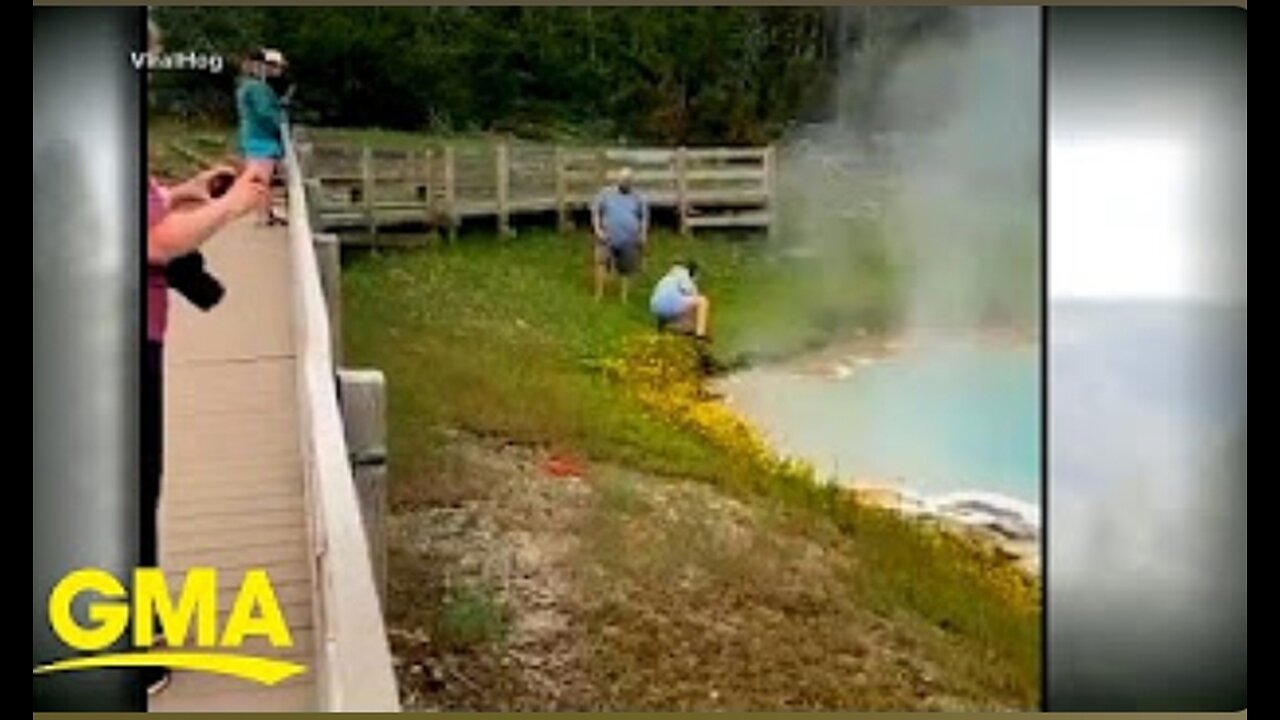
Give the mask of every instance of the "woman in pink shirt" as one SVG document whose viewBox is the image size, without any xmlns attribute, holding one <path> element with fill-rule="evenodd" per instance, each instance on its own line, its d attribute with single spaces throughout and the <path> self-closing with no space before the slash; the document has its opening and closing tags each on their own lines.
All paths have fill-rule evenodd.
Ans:
<svg viewBox="0 0 1280 720">
<path fill-rule="evenodd" d="M 159 499 L 162 452 L 162 392 L 163 346 L 168 314 L 168 290 L 164 272 L 165 263 L 197 248 L 228 222 L 259 207 L 267 193 L 267 185 L 254 173 L 243 173 L 220 198 L 210 198 L 208 188 L 211 178 L 228 170 L 219 168 L 201 174 L 186 183 L 166 188 L 153 179 L 148 180 L 147 281 L 147 339 L 144 363 L 142 410 L 144 443 L 142 499 L 142 540 L 140 562 L 142 566 L 158 566 L 155 517 Z"/>
<path fill-rule="evenodd" d="M 139 520 L 140 530 L 139 565 L 143 567 L 159 566 L 157 524 L 163 467 L 163 349 L 168 313 L 168 290 L 164 269 L 167 262 L 197 248 L 228 222 L 259 207 L 267 195 L 267 185 L 254 173 L 243 173 L 225 194 L 217 198 L 210 197 L 208 188 L 211 178 L 227 170 L 217 169 L 208 171 L 185 183 L 167 188 L 152 179 L 148 180 L 147 274 L 146 278 L 147 304 L 146 333 L 141 399 L 142 446 Z M 163 668 L 148 668 L 148 691 L 157 693 L 168 682 L 168 671 Z"/>
</svg>

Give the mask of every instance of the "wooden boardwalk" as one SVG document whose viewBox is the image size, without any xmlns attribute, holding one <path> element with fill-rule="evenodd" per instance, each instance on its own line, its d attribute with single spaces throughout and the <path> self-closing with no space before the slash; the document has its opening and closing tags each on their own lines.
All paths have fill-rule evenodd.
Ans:
<svg viewBox="0 0 1280 720">
<path fill-rule="evenodd" d="M 246 218 L 221 231 L 206 247 L 208 263 L 227 288 L 225 300 L 210 313 L 202 313 L 175 294 L 172 300 L 166 362 L 165 407 L 166 460 L 161 521 L 161 552 L 163 568 L 176 577 L 191 566 L 213 566 L 219 571 L 219 607 L 228 609 L 245 568 L 264 567 L 270 575 L 295 645 L 280 651 L 253 640 L 246 642 L 245 652 L 284 657 L 307 665 L 309 671 L 272 687 L 215 675 L 175 671 L 172 686 L 151 701 L 153 711 L 298 711 L 317 709 L 314 575 L 300 442 L 292 304 L 292 275 L 288 234 L 282 227 L 265 228 Z"/>
<path fill-rule="evenodd" d="M 582 214 L 616 168 L 632 167 L 635 185 L 652 207 L 673 214 L 681 232 L 688 234 L 699 228 L 773 228 L 777 161 L 773 146 L 704 148 L 568 147 L 500 139 L 485 143 L 431 145 L 425 137 L 421 149 L 377 149 L 307 140 L 300 145 L 301 166 L 318 230 L 362 230 L 374 236 L 381 227 L 418 226 L 454 233 L 463 219 L 494 218 L 499 233 L 510 234 L 514 216 L 554 216 L 561 231 L 571 229 L 574 213 Z"/>
<path fill-rule="evenodd" d="M 253 636 L 238 651 L 278 657 L 306 665 L 306 671 L 269 688 L 248 680 L 206 673 L 175 672 L 172 684 L 150 702 L 156 711 L 394 711 L 399 709 L 395 677 L 375 577 L 380 514 L 364 510 L 352 470 L 338 394 L 333 335 L 319 272 L 317 247 L 291 137 L 286 137 L 288 227 L 264 227 L 244 218 L 223 229 L 204 249 L 208 265 L 228 289 L 221 305 L 204 314 L 179 297 L 172 297 L 165 378 L 165 472 L 160 522 L 160 559 L 173 592 L 189 568 L 212 567 L 218 574 L 218 609 L 225 619 L 247 569 L 266 569 L 294 642 L 280 650 Z"/>
</svg>

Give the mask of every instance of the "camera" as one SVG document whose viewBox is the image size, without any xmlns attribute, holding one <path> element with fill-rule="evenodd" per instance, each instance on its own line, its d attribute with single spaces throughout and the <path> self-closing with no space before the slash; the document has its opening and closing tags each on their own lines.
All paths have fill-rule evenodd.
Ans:
<svg viewBox="0 0 1280 720">
<path fill-rule="evenodd" d="M 207 187 L 208 193 L 211 198 L 218 198 L 225 194 L 235 182 L 237 176 L 228 170 L 227 172 L 220 172 L 214 175 L 208 180 Z"/>
<path fill-rule="evenodd" d="M 225 289 L 219 280 L 206 270 L 204 256 L 198 251 L 193 251 L 174 259 L 166 264 L 164 271 L 167 284 L 194 305 L 204 311 L 209 311 L 219 303 L 225 294 Z"/>
</svg>

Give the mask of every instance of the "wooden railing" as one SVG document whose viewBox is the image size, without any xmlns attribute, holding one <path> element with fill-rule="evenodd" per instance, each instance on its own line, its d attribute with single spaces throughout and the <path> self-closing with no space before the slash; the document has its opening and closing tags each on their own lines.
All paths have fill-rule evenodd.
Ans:
<svg viewBox="0 0 1280 720">
<path fill-rule="evenodd" d="M 354 228 L 372 232 L 389 225 L 413 224 L 453 232 L 465 218 L 493 217 L 499 232 L 510 233 L 512 216 L 553 212 L 561 229 L 568 229 L 575 211 L 585 210 L 614 170 L 626 165 L 634 170 L 635 186 L 653 207 L 672 209 L 682 233 L 705 227 L 742 227 L 772 229 L 776 164 L 774 147 L 726 148 L 588 148 L 501 141 L 435 145 L 416 150 L 387 150 L 315 141 L 300 141 L 300 153 L 306 184 L 314 199 L 317 223 L 327 229 Z"/>
<path fill-rule="evenodd" d="M 313 554 L 314 601 L 318 632 L 315 665 L 320 709 L 334 711 L 394 711 L 400 708 L 380 602 L 347 449 L 338 402 L 330 330 L 313 241 L 309 211 L 293 143 L 286 140 L 286 169 L 289 194 L 289 235 L 293 292 L 293 328 L 295 335 L 297 393 L 305 489 Z"/>
</svg>

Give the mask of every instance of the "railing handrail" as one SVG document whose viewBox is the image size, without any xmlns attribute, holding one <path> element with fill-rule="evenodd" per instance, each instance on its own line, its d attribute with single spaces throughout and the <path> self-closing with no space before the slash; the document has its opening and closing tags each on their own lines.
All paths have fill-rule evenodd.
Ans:
<svg viewBox="0 0 1280 720">
<path fill-rule="evenodd" d="M 399 704 L 391 657 L 348 456 L 338 402 L 330 340 L 330 328 L 318 273 L 306 197 L 295 149 L 287 127 L 285 131 L 285 164 L 288 192 L 288 231 L 292 269 L 294 331 L 301 448 L 313 555 L 313 579 L 317 628 L 316 669 L 319 708 L 331 711 L 397 711 Z"/>
<path fill-rule="evenodd" d="M 368 143 L 350 143 L 309 136 L 306 145 L 306 183 L 316 189 L 317 223 L 330 229 L 338 224 L 361 226 L 372 236 L 381 224 L 410 221 L 447 231 L 452 239 L 464 217 L 495 216 L 500 234 L 510 235 L 512 215 L 554 212 L 561 231 L 572 228 L 572 213 L 588 206 L 615 169 L 625 164 L 633 168 L 633 185 L 655 207 L 674 207 L 680 230 L 688 235 L 695 226 L 765 227 L 772 234 L 774 226 L 777 155 L 775 146 L 572 146 L 519 142 L 504 137 L 484 143 L 456 143 L 425 138 L 417 148 L 374 148 Z"/>
</svg>

